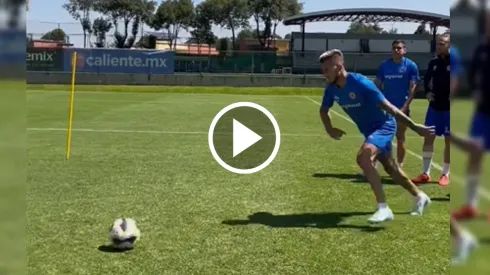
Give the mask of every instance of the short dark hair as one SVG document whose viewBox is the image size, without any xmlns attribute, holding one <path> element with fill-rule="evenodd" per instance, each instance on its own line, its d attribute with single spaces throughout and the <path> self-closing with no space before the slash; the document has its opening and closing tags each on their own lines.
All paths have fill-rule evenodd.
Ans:
<svg viewBox="0 0 490 275">
<path fill-rule="evenodd" d="M 402 44 L 405 48 L 406 44 L 405 41 L 400 39 L 396 39 L 398 40 L 394 40 L 392 43 L 392 47 L 393 46 L 397 44 Z"/>
</svg>

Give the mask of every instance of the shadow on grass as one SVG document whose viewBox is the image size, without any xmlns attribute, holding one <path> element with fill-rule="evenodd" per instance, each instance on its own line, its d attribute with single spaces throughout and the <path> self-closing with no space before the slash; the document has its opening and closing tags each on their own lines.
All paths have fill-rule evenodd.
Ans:
<svg viewBox="0 0 490 275">
<path fill-rule="evenodd" d="M 226 220 L 221 223 L 234 226 L 241 225 L 259 224 L 275 228 L 316 228 L 321 229 L 338 228 L 355 229 L 367 232 L 376 232 L 384 229 L 383 225 L 358 225 L 342 224 L 344 219 L 355 216 L 359 216 L 372 215 L 372 212 L 350 212 L 342 213 L 338 212 L 326 213 L 310 213 L 298 214 L 276 215 L 266 212 L 260 212 L 249 215 L 247 220 Z"/>
<path fill-rule="evenodd" d="M 437 197 L 435 198 L 431 198 L 431 201 L 442 202 L 450 202 L 450 198 L 448 197 Z"/>
<path fill-rule="evenodd" d="M 479 242 L 481 245 L 489 246 L 490 244 L 490 238 L 482 238 L 484 239 L 480 239 Z"/>
<path fill-rule="evenodd" d="M 314 179 L 315 178 L 332 178 L 344 180 L 349 180 L 353 183 L 368 183 L 365 177 L 359 174 L 334 173 L 317 173 L 313 174 Z M 389 185 L 398 185 L 389 177 L 381 177 L 382 184 Z"/>
<path fill-rule="evenodd" d="M 102 252 L 109 253 L 124 253 L 132 250 L 134 249 L 119 249 L 112 247 L 114 246 L 106 245 L 102 245 L 98 247 L 98 250 Z"/>
</svg>

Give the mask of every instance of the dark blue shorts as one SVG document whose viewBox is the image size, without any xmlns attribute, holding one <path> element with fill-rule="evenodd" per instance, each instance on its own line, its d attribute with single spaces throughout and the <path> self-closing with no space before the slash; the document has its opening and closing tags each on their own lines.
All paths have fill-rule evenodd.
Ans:
<svg viewBox="0 0 490 275">
<path fill-rule="evenodd" d="M 470 129 L 470 133 L 469 134 L 472 139 L 480 140 L 482 141 L 486 151 L 490 151 L 490 116 L 479 113 L 475 113 Z"/>
<path fill-rule="evenodd" d="M 450 136 L 450 111 L 437 111 L 430 107 L 429 107 L 426 114 L 425 123 L 426 126 L 431 126 L 435 127 L 435 131 L 437 136 L 443 136 L 447 137 Z"/>
<path fill-rule="evenodd" d="M 394 120 L 390 120 L 366 137 L 365 143 L 371 144 L 378 148 L 381 153 L 392 153 L 392 142 L 397 130 L 397 125 Z"/>
</svg>

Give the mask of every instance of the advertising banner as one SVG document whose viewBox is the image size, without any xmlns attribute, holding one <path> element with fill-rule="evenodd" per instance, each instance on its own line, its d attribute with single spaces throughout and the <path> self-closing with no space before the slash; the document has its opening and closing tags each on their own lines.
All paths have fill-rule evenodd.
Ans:
<svg viewBox="0 0 490 275">
<path fill-rule="evenodd" d="M 65 49 L 64 64 L 64 71 L 71 71 L 71 63 L 72 55 L 76 50 L 77 54 L 77 72 L 106 73 L 122 73 L 145 74 L 174 74 L 174 51 L 148 50 L 113 49 L 81 49 L 71 48 Z"/>
<path fill-rule="evenodd" d="M 63 54 L 62 49 L 50 48 L 33 48 L 31 47 L 26 49 L 26 71 L 63 71 L 64 64 L 63 60 L 64 58 Z"/>
</svg>

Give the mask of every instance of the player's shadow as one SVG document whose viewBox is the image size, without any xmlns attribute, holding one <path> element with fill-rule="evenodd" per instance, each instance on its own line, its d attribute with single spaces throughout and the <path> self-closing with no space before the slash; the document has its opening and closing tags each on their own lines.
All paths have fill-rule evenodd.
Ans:
<svg viewBox="0 0 490 275">
<path fill-rule="evenodd" d="M 484 239 L 480 239 L 479 242 L 481 245 L 490 246 L 490 238 L 482 238 Z"/>
<path fill-rule="evenodd" d="M 102 245 L 98 247 L 98 250 L 102 252 L 109 253 L 123 253 L 133 250 L 131 249 L 117 249 L 112 246 L 108 245 Z"/>
<path fill-rule="evenodd" d="M 312 175 L 315 178 L 332 178 L 344 180 L 350 180 L 350 182 L 355 183 L 367 183 L 367 179 L 363 176 L 359 174 L 334 173 L 316 173 Z M 381 180 L 382 184 L 387 185 L 396 185 L 396 183 L 389 177 L 381 177 Z"/>
<path fill-rule="evenodd" d="M 450 198 L 448 197 L 437 197 L 435 198 L 431 198 L 431 201 L 442 202 L 450 202 Z"/>
<path fill-rule="evenodd" d="M 258 212 L 248 216 L 248 219 L 244 220 L 226 220 L 221 223 L 234 226 L 242 225 L 259 224 L 274 228 L 316 228 L 320 229 L 341 228 L 360 230 L 366 232 L 374 232 L 385 229 L 383 226 L 375 225 L 361 225 L 343 224 L 344 220 L 349 217 L 358 216 L 371 215 L 373 212 L 347 212 L 343 213 L 339 212 L 323 213 L 308 213 L 298 214 L 276 215 L 266 212 Z"/>
</svg>

